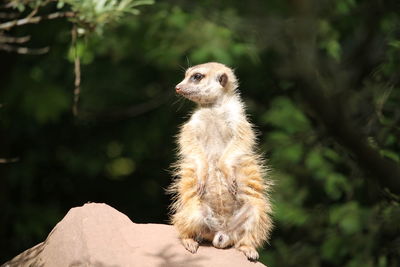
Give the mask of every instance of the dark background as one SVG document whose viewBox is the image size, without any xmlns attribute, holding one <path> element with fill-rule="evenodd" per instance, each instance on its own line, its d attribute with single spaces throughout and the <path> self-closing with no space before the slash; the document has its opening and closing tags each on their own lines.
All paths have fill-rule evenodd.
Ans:
<svg viewBox="0 0 400 267">
<path fill-rule="evenodd" d="M 89 202 L 104 202 L 128 215 L 132 221 L 140 223 L 167 223 L 170 198 L 164 191 L 171 181 L 169 167 L 175 160 L 174 136 L 194 105 L 174 94 L 174 87 L 183 77 L 185 67 L 209 61 L 222 62 L 234 68 L 240 82 L 240 90 L 250 118 L 259 131 L 259 148 L 267 158 L 275 185 L 272 195 L 275 227 L 270 243 L 260 250 L 261 261 L 269 266 L 398 266 L 400 255 L 400 83 L 400 5 L 398 1 L 325 0 L 321 1 L 257 1 L 161 1 L 140 8 L 139 16 L 126 15 L 119 20 L 103 27 L 102 32 L 81 36 L 76 44 L 81 60 L 81 91 L 78 116 L 72 114 L 74 82 L 73 47 L 71 43 L 71 22 L 62 18 L 14 28 L 5 33 L 15 36 L 31 35 L 28 46 L 35 48 L 50 46 L 49 52 L 42 55 L 24 55 L 0 50 L 0 157 L 3 161 L 0 165 L 0 263 L 4 262 L 26 249 L 44 240 L 49 232 L 70 208 Z M 39 14 L 51 13 L 55 6 L 42 8 Z M 4 7 L 1 12 L 12 12 Z"/>
</svg>

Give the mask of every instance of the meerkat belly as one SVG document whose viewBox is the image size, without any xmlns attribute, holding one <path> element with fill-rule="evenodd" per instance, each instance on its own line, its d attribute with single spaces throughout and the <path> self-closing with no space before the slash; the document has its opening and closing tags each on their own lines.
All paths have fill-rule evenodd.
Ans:
<svg viewBox="0 0 400 267">
<path fill-rule="evenodd" d="M 208 180 L 206 184 L 205 192 L 203 200 L 212 210 L 215 217 L 217 218 L 221 217 L 226 218 L 233 214 L 237 207 L 237 202 L 233 195 L 229 192 L 228 187 L 227 180 L 219 170 L 211 167 L 208 174 Z"/>
<path fill-rule="evenodd" d="M 218 165 L 219 161 L 232 138 L 232 132 L 225 121 L 215 116 L 212 120 L 208 119 L 207 124 L 204 124 L 204 131 L 201 137 L 201 142 L 207 156 L 208 164 L 208 176 L 205 190 L 205 194 L 203 199 L 212 210 L 216 217 L 226 218 L 229 215 L 236 209 L 236 203 L 235 199 L 229 191 L 228 183 L 226 178 L 220 170 Z M 220 223 L 224 225 L 224 222 Z"/>
</svg>

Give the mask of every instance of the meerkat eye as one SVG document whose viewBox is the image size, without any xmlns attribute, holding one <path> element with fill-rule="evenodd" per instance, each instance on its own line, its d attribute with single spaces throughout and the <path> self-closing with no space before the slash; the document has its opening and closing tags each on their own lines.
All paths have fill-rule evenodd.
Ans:
<svg viewBox="0 0 400 267">
<path fill-rule="evenodd" d="M 204 78 L 205 75 L 204 75 L 200 73 L 196 73 L 192 75 L 191 78 L 192 81 L 199 81 L 203 78 Z"/>
</svg>

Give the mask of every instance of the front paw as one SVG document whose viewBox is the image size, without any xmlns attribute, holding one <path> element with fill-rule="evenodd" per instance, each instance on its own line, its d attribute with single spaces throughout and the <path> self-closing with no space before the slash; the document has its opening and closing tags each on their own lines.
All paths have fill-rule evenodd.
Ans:
<svg viewBox="0 0 400 267">
<path fill-rule="evenodd" d="M 215 235 L 212 242 L 213 246 L 217 248 L 226 248 L 231 245 L 231 238 L 225 233 L 220 231 L 215 234 Z"/>
</svg>

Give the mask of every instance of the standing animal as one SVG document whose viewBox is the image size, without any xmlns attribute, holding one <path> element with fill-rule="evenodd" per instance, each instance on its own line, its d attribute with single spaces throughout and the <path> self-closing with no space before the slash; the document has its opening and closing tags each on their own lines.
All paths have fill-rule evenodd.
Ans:
<svg viewBox="0 0 400 267">
<path fill-rule="evenodd" d="M 188 99 L 197 103 L 197 107 L 187 122 L 183 124 L 178 135 L 178 159 L 174 166 L 175 178 L 168 191 L 173 194 L 172 212 L 171 221 L 178 231 L 182 244 L 189 251 L 195 254 L 202 240 L 211 241 L 215 248 L 225 248 L 233 246 L 244 253 L 249 260 L 256 261 L 259 256 L 256 248 L 261 246 L 269 237 L 272 228 L 271 209 L 268 193 L 272 182 L 263 178 L 266 174 L 266 169 L 260 156 L 256 151 L 256 140 L 255 133 L 245 114 L 244 105 L 241 100 L 237 88 L 239 84 L 231 68 L 219 63 L 211 62 L 188 68 L 183 79 L 175 88 L 176 92 Z"/>
</svg>

